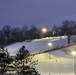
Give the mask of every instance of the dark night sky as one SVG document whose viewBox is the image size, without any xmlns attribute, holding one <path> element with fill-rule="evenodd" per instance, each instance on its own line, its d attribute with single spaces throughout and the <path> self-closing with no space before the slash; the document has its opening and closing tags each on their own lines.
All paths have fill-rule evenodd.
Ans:
<svg viewBox="0 0 76 75">
<path fill-rule="evenodd" d="M 59 25 L 61 24 L 63 20 L 75 20 L 76 22 L 76 0 L 0 0 L 0 26 L 2 27 L 4 25 L 9 25 L 14 26 L 18 27 L 16 26 L 29 25 L 34 24 L 39 27 L 46 26 L 49 28 L 53 27 L 54 24 Z"/>
</svg>

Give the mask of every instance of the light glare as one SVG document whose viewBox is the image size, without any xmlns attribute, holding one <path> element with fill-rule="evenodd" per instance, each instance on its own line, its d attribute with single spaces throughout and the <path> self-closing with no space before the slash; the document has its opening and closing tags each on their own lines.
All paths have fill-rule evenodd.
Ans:
<svg viewBox="0 0 76 75">
<path fill-rule="evenodd" d="M 76 55 L 76 51 L 73 51 L 71 52 L 74 57 Z"/>
<path fill-rule="evenodd" d="M 52 43 L 48 43 L 48 46 L 52 46 Z"/>
<path fill-rule="evenodd" d="M 42 28 L 42 32 L 45 33 L 47 32 L 47 29 L 46 28 Z"/>
</svg>

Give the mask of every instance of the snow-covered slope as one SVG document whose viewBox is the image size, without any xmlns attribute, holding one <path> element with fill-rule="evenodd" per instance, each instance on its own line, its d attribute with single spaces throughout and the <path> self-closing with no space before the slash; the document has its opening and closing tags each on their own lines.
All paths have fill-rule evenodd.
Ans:
<svg viewBox="0 0 76 75">
<path fill-rule="evenodd" d="M 16 53 L 23 45 L 27 48 L 26 49 L 30 51 L 30 53 L 35 53 L 36 52 L 48 50 L 58 46 L 66 45 L 67 43 L 67 37 L 66 36 L 62 36 L 60 37 L 49 37 L 41 39 L 36 39 L 30 42 L 21 42 L 15 43 L 6 47 L 10 53 L 12 55 L 16 54 Z M 51 46 L 48 45 L 50 42 Z"/>
<path fill-rule="evenodd" d="M 45 51 L 46 50 L 53 49 L 55 47 L 65 45 L 67 44 L 67 37 L 66 36 L 64 37 L 52 37 L 48 38 L 50 37 L 38 40 L 34 40 L 27 45 L 26 48 L 31 52 Z M 50 42 L 51 45 L 50 46 L 48 45 Z"/>
<path fill-rule="evenodd" d="M 6 47 L 5 49 L 8 49 L 8 51 L 10 54 L 11 55 L 15 55 L 18 50 L 24 45 L 26 46 L 28 43 L 29 42 L 19 42 L 12 44 Z"/>
<path fill-rule="evenodd" d="M 75 50 L 76 48 L 76 46 L 71 46 L 73 47 L 70 47 L 63 49 L 55 51 L 49 52 L 51 53 L 46 53 L 38 55 L 35 56 L 34 59 L 38 59 L 39 61 L 37 67 L 39 71 L 42 75 L 50 75 L 48 74 L 53 75 L 74 75 L 74 71 L 75 67 L 74 68 L 75 64 L 75 57 L 72 56 L 70 51 L 73 50 Z M 24 45 L 26 48 L 27 49 L 31 52 L 29 53 L 35 53 L 36 52 L 48 50 L 58 46 L 66 45 L 67 43 L 67 37 L 66 36 L 63 36 L 59 37 L 49 37 L 41 39 L 36 39 L 30 42 L 21 42 L 13 44 L 5 48 L 8 48 L 8 51 L 12 54 L 10 55 L 15 55 L 16 53 L 19 49 L 20 47 Z M 71 40 L 72 43 L 74 38 L 75 40 L 75 36 L 73 36 Z M 52 44 L 49 46 L 48 43 Z"/>
</svg>

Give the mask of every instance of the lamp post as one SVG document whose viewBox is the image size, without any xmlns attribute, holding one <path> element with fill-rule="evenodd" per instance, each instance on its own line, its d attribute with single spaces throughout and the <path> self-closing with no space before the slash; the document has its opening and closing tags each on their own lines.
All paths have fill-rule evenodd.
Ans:
<svg viewBox="0 0 76 75">
<path fill-rule="evenodd" d="M 75 68 L 76 64 L 75 66 L 75 61 L 76 51 L 75 50 L 70 53 L 74 56 L 74 75 L 76 75 L 76 71 L 75 73 L 76 69 Z"/>
<path fill-rule="evenodd" d="M 53 45 L 52 42 L 48 42 L 48 46 L 51 47 Z M 49 53 L 49 60 L 50 58 L 50 51 Z"/>
<path fill-rule="evenodd" d="M 43 27 L 41 30 L 41 32 L 44 38 L 44 34 L 47 33 L 48 29 L 47 31 L 47 28 Z"/>
<path fill-rule="evenodd" d="M 53 45 L 52 42 L 48 42 L 48 46 L 51 47 Z M 50 51 L 49 54 L 49 59 L 51 59 L 50 56 Z M 49 75 L 51 75 L 50 73 Z"/>
<path fill-rule="evenodd" d="M 42 32 L 45 33 L 47 32 L 47 29 L 46 28 L 42 28 Z"/>
</svg>

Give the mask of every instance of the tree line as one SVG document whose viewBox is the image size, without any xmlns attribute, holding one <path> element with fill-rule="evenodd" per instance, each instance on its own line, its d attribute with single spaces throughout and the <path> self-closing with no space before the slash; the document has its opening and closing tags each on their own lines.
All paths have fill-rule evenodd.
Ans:
<svg viewBox="0 0 76 75">
<path fill-rule="evenodd" d="M 54 35 L 57 36 L 61 36 L 66 35 L 67 37 L 68 42 L 70 45 L 71 35 L 76 35 L 76 21 L 71 20 L 69 21 L 70 20 L 65 20 L 65 22 L 64 20 L 60 26 L 55 26 L 53 27 Z"/>
<path fill-rule="evenodd" d="M 6 45 L 17 42 L 21 42 L 27 40 L 35 39 L 37 35 L 37 37 L 39 37 L 37 31 L 38 33 L 38 28 L 37 27 L 33 25 L 30 27 L 29 27 L 26 25 L 24 25 L 24 26 L 20 28 L 20 27 L 13 28 L 9 25 L 5 25 L 5 27 L 4 25 L 0 31 L 0 44 L 2 45 Z"/>
<path fill-rule="evenodd" d="M 66 20 L 64 21 L 63 21 L 61 25 L 57 25 L 53 26 L 54 27 L 50 30 L 48 30 L 48 32 L 42 35 L 41 28 L 40 29 L 38 28 L 34 25 L 32 25 L 29 27 L 26 25 L 25 25 L 22 27 L 18 27 L 14 28 L 9 25 L 7 25 L 3 26 L 1 30 L 0 31 L 0 44 L 2 45 L 6 45 L 17 42 L 21 42 L 27 40 L 38 39 L 42 37 L 42 36 L 46 37 L 47 35 L 47 37 L 52 36 L 50 37 L 56 36 L 60 36 L 67 35 L 68 36 L 68 40 L 70 40 L 70 36 L 72 35 L 76 35 L 76 21 L 70 20 Z"/>
</svg>

